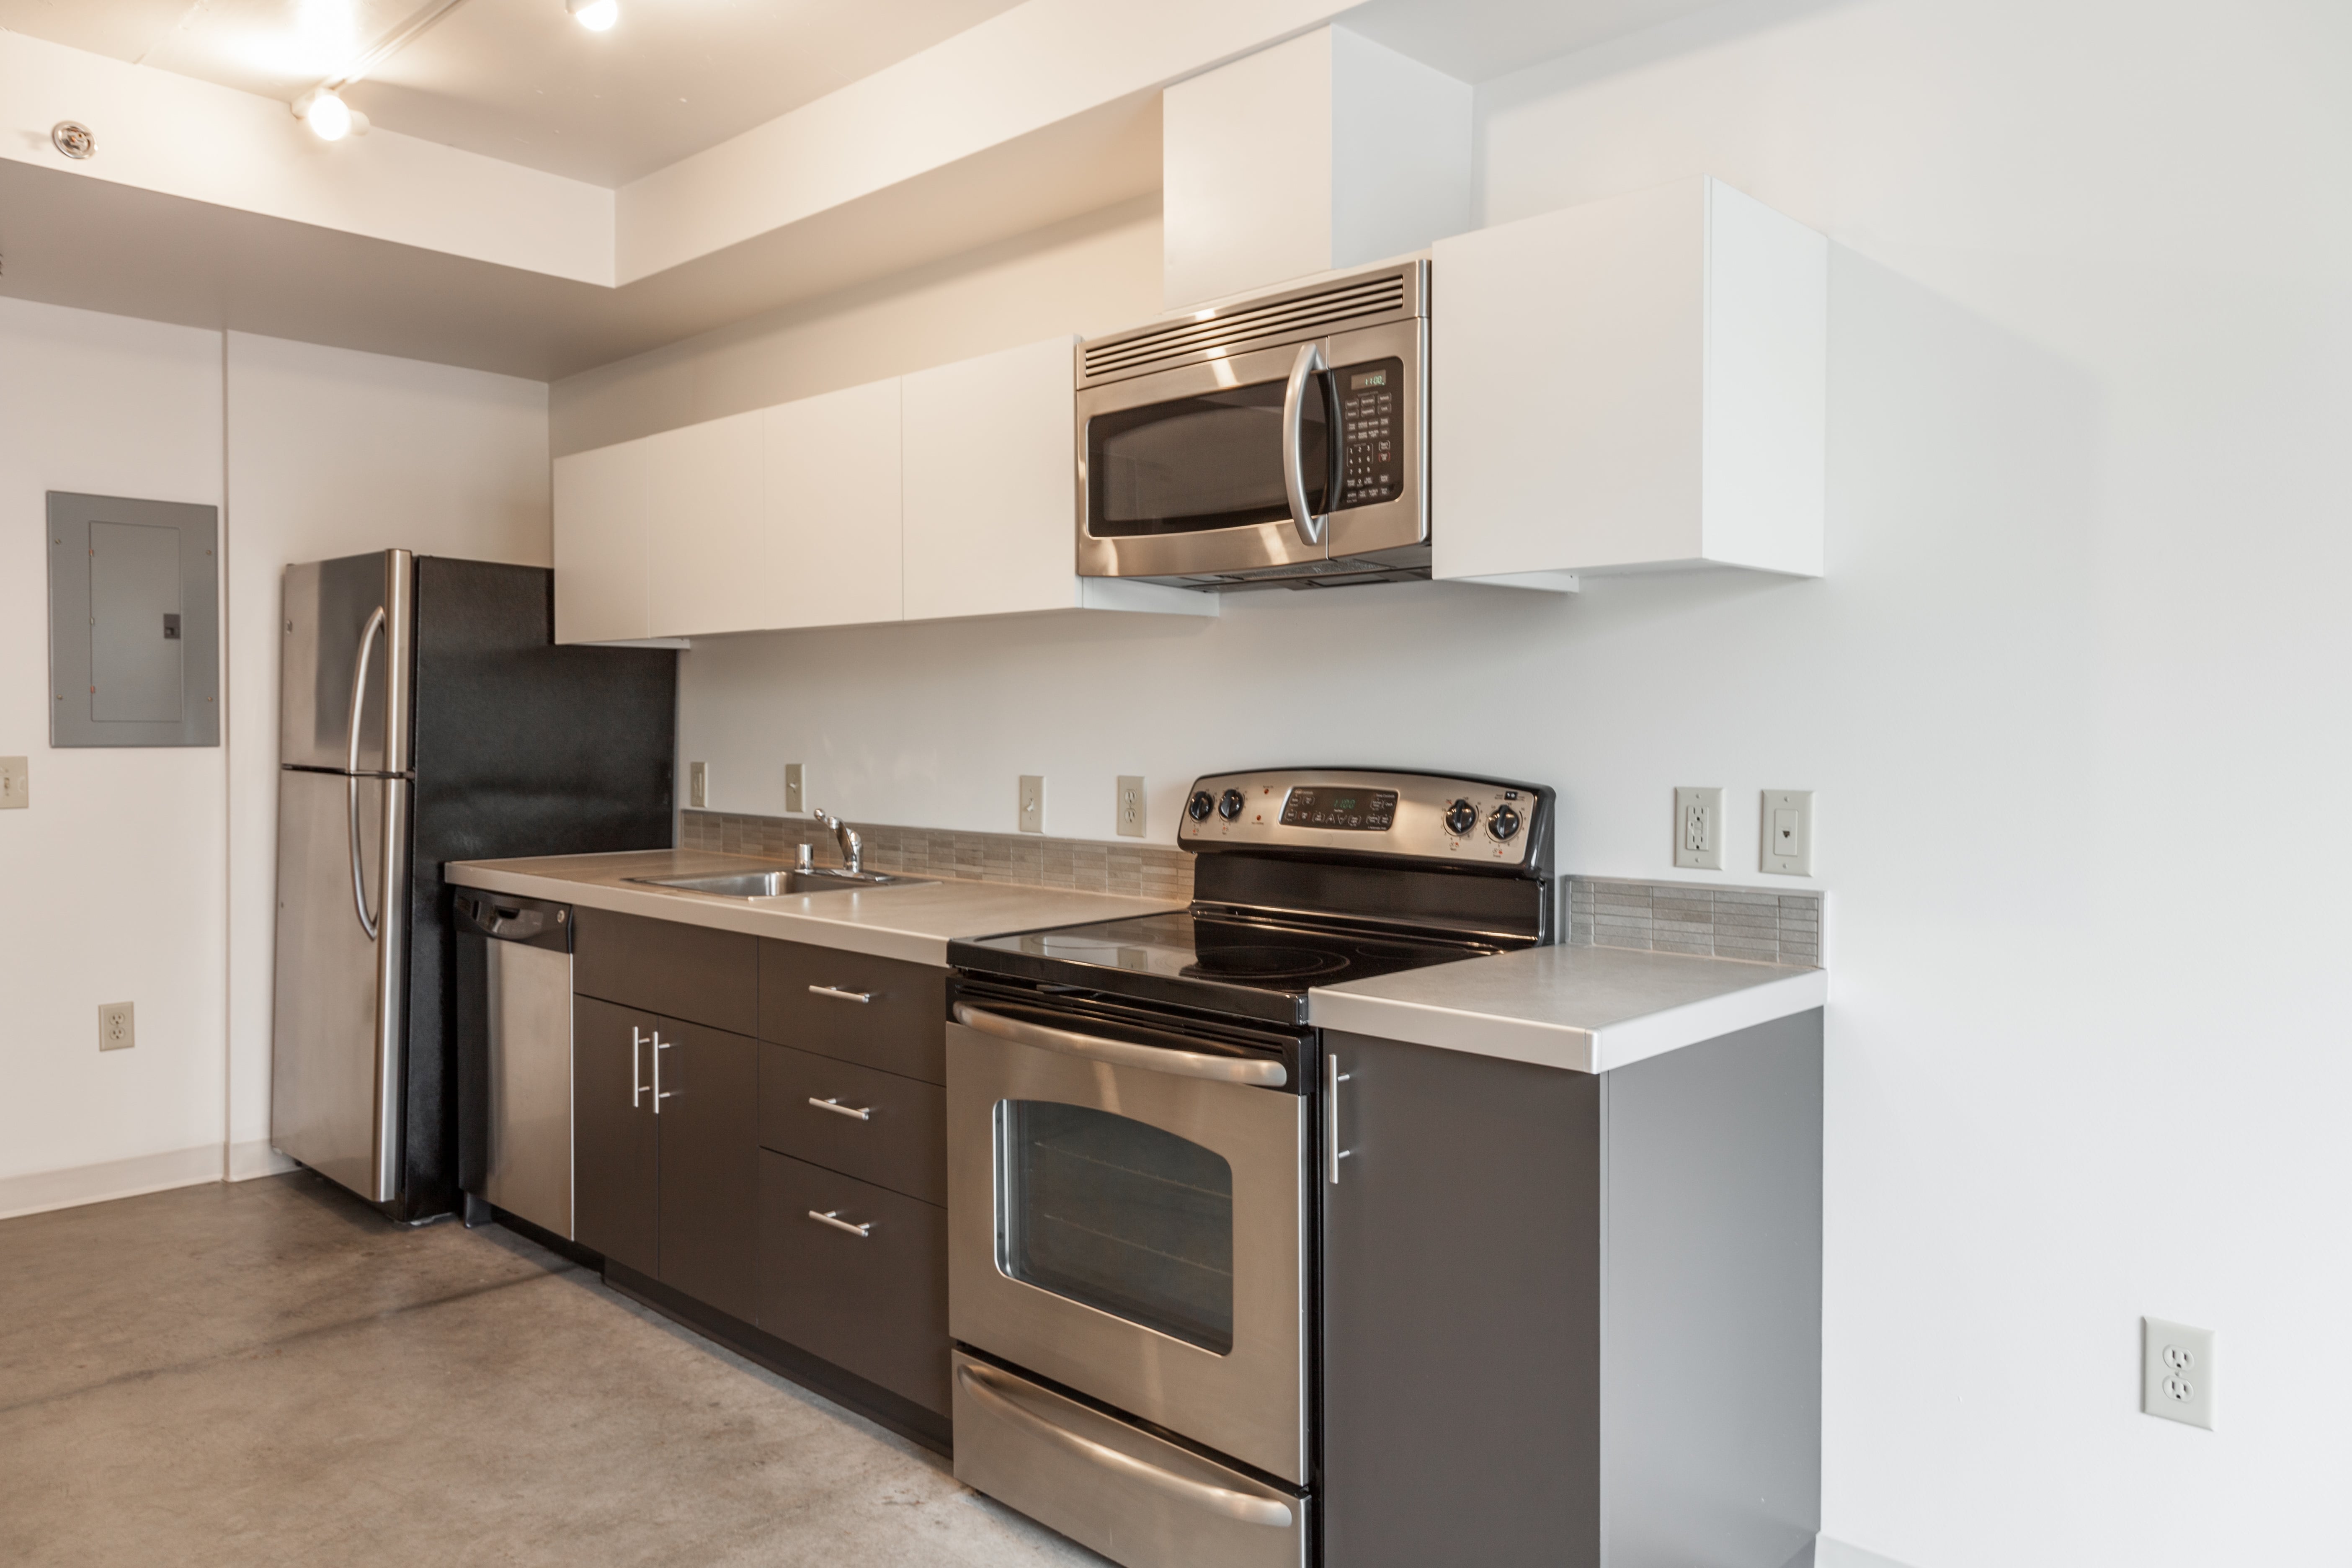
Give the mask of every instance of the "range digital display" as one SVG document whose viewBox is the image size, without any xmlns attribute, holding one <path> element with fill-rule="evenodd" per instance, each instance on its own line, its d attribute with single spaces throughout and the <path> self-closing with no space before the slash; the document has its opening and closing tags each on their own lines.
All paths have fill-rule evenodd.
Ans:
<svg viewBox="0 0 2352 1568">
<path fill-rule="evenodd" d="M 1282 825 L 1341 830 L 1386 831 L 1392 826 L 1398 795 L 1393 790 L 1366 790 L 1335 786 L 1294 786 L 1286 800 L 1280 820 Z"/>
</svg>

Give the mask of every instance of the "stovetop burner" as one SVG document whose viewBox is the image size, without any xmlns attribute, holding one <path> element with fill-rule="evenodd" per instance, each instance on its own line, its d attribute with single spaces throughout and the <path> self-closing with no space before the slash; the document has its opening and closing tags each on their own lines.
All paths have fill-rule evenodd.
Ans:
<svg viewBox="0 0 2352 1568">
<path fill-rule="evenodd" d="M 1240 946 L 1201 950 L 1197 961 L 1180 971 L 1186 977 L 1247 982 L 1266 982 L 1330 975 L 1349 968 L 1349 960 L 1336 953 L 1282 946 Z"/>
</svg>

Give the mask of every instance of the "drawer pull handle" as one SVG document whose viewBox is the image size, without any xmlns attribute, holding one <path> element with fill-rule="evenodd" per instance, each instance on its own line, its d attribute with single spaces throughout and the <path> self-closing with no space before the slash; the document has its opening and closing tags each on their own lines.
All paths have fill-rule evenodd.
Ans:
<svg viewBox="0 0 2352 1568">
<path fill-rule="evenodd" d="M 853 1108 L 839 1103 L 837 1100 L 809 1097 L 808 1103 L 813 1107 L 845 1117 L 864 1121 L 870 1120 L 871 1108 Z"/>
<path fill-rule="evenodd" d="M 808 1218 L 864 1239 L 869 1238 L 873 1222 L 853 1223 L 837 1218 L 838 1211 L 820 1212 L 813 1209 L 808 1212 Z"/>
<path fill-rule="evenodd" d="M 869 1004 L 874 999 L 871 992 L 855 992 L 824 985 L 812 984 L 807 988 L 811 994 L 860 1004 Z"/>
</svg>

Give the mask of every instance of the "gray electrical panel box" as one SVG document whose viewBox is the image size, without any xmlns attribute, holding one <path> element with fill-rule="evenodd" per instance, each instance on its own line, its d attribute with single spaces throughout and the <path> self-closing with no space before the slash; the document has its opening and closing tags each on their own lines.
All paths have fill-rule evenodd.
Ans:
<svg viewBox="0 0 2352 1568">
<path fill-rule="evenodd" d="M 50 491 L 47 495 L 52 746 L 211 746 L 219 743 L 218 510 L 212 506 Z"/>
</svg>

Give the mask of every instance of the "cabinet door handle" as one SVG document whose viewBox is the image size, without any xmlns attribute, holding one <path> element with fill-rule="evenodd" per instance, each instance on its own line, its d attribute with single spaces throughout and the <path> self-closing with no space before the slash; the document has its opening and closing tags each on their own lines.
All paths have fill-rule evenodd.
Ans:
<svg viewBox="0 0 2352 1568">
<path fill-rule="evenodd" d="M 640 1109 L 642 1097 L 647 1090 L 642 1080 L 643 1068 L 641 1057 L 644 1041 L 642 1030 L 633 1026 L 632 1032 L 632 1109 Z"/>
<path fill-rule="evenodd" d="M 822 1212 L 812 1210 L 807 1211 L 810 1219 L 864 1239 L 869 1238 L 873 1222 L 853 1223 L 839 1219 L 838 1211 Z"/>
<path fill-rule="evenodd" d="M 664 1042 L 656 1029 L 651 1036 L 651 1043 L 654 1049 L 651 1095 L 653 1113 L 657 1116 L 660 1112 L 661 1100 L 675 1097 L 675 1091 L 665 1091 L 661 1088 L 660 1053 L 674 1047 L 675 1042 Z"/>
<path fill-rule="evenodd" d="M 808 1097 L 808 1105 L 845 1117 L 864 1121 L 870 1120 L 871 1108 L 853 1108 L 841 1104 L 837 1100 Z"/>
<path fill-rule="evenodd" d="M 1325 1059 L 1325 1086 L 1327 1173 L 1328 1184 L 1335 1186 L 1340 1182 L 1339 1162 L 1349 1156 L 1351 1152 L 1339 1148 L 1339 1084 L 1349 1081 L 1352 1075 L 1340 1072 L 1336 1054 L 1327 1054 Z"/>
<path fill-rule="evenodd" d="M 812 984 L 807 987 L 811 994 L 864 1005 L 871 1003 L 874 994 L 870 992 L 856 992 L 819 984 Z"/>
</svg>

